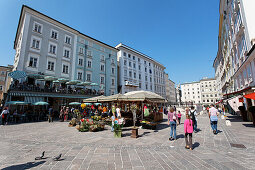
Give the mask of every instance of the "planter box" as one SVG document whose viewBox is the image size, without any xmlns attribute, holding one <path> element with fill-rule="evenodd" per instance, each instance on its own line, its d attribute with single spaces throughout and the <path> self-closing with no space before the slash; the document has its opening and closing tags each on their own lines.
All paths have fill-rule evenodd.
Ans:
<svg viewBox="0 0 255 170">
<path fill-rule="evenodd" d="M 138 138 L 138 128 L 132 128 L 132 131 L 131 138 Z"/>
<path fill-rule="evenodd" d="M 121 138 L 122 134 L 122 130 L 115 130 L 114 133 L 114 137 L 119 138 Z"/>
</svg>

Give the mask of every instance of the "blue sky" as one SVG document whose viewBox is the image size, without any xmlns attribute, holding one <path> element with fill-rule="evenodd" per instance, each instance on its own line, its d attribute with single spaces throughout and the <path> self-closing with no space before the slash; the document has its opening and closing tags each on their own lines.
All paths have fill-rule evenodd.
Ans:
<svg viewBox="0 0 255 170">
<path fill-rule="evenodd" d="M 0 0 L 0 65 L 13 64 L 15 52 L 13 45 L 21 9 L 23 3 L 57 20 L 78 30 L 83 33 L 108 44 L 114 46 L 121 42 L 153 58 L 166 66 L 166 71 L 175 83 L 181 83 L 200 80 L 203 77 L 214 77 L 214 71 L 212 64 L 217 52 L 217 45 L 219 13 L 219 0 L 121 0 L 27 0 Z"/>
</svg>

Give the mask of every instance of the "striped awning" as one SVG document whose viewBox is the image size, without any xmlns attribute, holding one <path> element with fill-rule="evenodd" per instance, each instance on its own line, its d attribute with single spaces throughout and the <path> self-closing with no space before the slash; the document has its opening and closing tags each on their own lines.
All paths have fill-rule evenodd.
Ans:
<svg viewBox="0 0 255 170">
<path fill-rule="evenodd" d="M 31 97 L 33 96 L 25 96 L 25 100 L 24 101 L 29 103 L 33 103 L 41 101 L 44 101 L 44 97 L 35 96 Z"/>
<path fill-rule="evenodd" d="M 25 72 L 24 71 L 20 71 L 16 70 L 17 71 L 10 72 L 8 75 L 14 79 L 25 78 L 27 76 Z"/>
</svg>

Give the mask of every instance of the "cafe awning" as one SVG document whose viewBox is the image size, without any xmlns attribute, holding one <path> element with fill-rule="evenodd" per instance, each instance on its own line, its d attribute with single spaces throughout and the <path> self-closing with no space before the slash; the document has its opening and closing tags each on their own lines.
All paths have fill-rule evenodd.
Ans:
<svg viewBox="0 0 255 170">
<path fill-rule="evenodd" d="M 255 100 L 255 93 L 251 93 L 243 96 L 246 98 Z"/>
</svg>

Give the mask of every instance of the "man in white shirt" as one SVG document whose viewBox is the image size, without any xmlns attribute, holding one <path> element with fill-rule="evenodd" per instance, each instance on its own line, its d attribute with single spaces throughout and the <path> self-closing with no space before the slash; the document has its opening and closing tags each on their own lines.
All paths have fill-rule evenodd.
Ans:
<svg viewBox="0 0 255 170">
<path fill-rule="evenodd" d="M 211 124 L 212 129 L 214 134 L 217 134 L 218 132 L 217 128 L 218 116 L 217 118 L 218 114 L 218 111 L 214 106 L 212 103 L 210 106 L 209 113 L 209 117 Z"/>
</svg>

